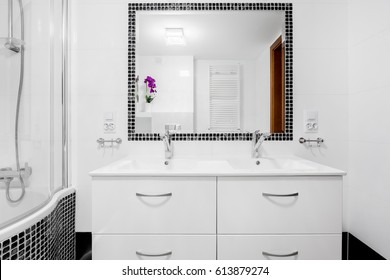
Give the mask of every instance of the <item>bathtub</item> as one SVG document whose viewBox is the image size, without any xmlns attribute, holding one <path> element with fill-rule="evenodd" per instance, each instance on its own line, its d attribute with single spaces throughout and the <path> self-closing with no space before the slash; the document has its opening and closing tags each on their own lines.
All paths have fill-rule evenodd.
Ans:
<svg viewBox="0 0 390 280">
<path fill-rule="evenodd" d="M 0 259 L 45 259 L 49 260 L 62 259 L 75 259 L 75 188 L 67 188 L 56 193 L 46 205 L 32 214 L 0 230 Z M 11 211 L 19 211 L 21 213 L 43 198 L 38 194 L 26 193 L 26 199 L 13 209 L 9 209 L 9 205 L 3 205 L 1 209 L 1 219 L 5 220 Z"/>
<path fill-rule="evenodd" d="M 30 189 L 31 188 L 26 188 L 26 192 L 24 198 L 20 202 L 16 203 L 12 203 L 6 200 L 5 188 L 0 188 L 0 230 L 4 228 L 13 223 L 22 217 L 24 213 L 32 212 L 33 209 L 39 209 L 45 202 L 48 198 L 48 196 Z M 20 188 L 16 190 L 12 190 L 11 195 L 13 197 L 17 197 L 20 192 Z M 0 241 L 2 239 L 0 235 Z"/>
</svg>

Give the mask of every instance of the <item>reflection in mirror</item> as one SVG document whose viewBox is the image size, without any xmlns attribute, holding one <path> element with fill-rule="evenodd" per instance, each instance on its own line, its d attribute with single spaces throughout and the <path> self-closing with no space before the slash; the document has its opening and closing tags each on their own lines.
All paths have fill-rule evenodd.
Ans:
<svg viewBox="0 0 390 280">
<path fill-rule="evenodd" d="M 285 47 L 284 42 L 285 34 L 285 11 L 255 10 L 245 11 L 136 11 L 136 62 L 135 73 L 138 78 L 135 89 L 135 133 L 162 133 L 167 125 L 175 126 L 185 133 L 235 132 L 244 133 L 256 130 L 276 132 L 283 132 L 285 128 Z"/>
<path fill-rule="evenodd" d="M 176 133 L 170 135 L 173 141 L 251 141 L 253 130 L 272 131 L 271 136 L 266 141 L 293 141 L 293 4 L 289 3 L 128 3 L 129 22 L 128 34 L 128 141 L 160 141 L 162 130 L 176 128 Z M 204 29 L 187 28 L 182 21 L 174 21 L 186 15 L 202 18 L 195 25 Z M 253 66 L 255 58 L 250 57 L 252 48 L 265 51 L 256 57 L 265 63 Z M 151 27 L 142 28 L 142 16 L 154 18 L 150 22 L 161 29 L 156 30 Z M 277 17 L 276 32 L 271 25 L 267 26 L 266 17 L 273 14 Z M 281 48 L 275 48 L 273 55 L 271 48 L 279 37 L 282 41 Z M 269 42 L 256 42 L 260 36 L 268 36 Z M 283 63 L 278 66 L 280 59 Z M 262 89 L 267 88 L 267 93 Z"/>
</svg>

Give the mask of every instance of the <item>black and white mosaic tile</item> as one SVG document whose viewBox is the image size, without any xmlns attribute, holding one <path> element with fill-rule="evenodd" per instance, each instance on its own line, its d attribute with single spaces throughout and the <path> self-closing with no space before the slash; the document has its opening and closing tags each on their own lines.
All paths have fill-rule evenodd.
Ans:
<svg viewBox="0 0 390 280">
<path fill-rule="evenodd" d="M 75 193 L 72 193 L 60 200 L 54 210 L 47 216 L 32 226 L 9 238 L 0 242 L 0 260 L 71 260 L 75 259 Z"/>
<path fill-rule="evenodd" d="M 136 63 L 136 11 L 204 11 L 211 10 L 215 11 L 234 10 L 276 10 L 285 11 L 285 39 L 286 53 L 285 57 L 286 61 L 285 65 L 286 69 L 285 80 L 286 85 L 285 96 L 285 114 L 286 118 L 285 125 L 285 133 L 273 133 L 266 141 L 293 141 L 293 13 L 293 3 L 128 3 L 128 9 L 129 22 L 128 29 L 128 141 L 158 141 L 162 139 L 158 133 L 136 133 L 135 126 L 135 87 L 136 71 L 135 67 Z M 172 140 L 177 141 L 252 141 L 252 133 L 182 133 L 173 135 Z"/>
</svg>

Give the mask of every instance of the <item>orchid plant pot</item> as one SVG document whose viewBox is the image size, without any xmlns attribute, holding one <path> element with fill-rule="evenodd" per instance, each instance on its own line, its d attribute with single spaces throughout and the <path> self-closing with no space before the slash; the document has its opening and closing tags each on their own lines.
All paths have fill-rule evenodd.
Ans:
<svg viewBox="0 0 390 280">
<path fill-rule="evenodd" d="M 148 102 L 144 103 L 145 105 L 145 112 L 152 112 L 152 103 L 146 103 Z"/>
</svg>

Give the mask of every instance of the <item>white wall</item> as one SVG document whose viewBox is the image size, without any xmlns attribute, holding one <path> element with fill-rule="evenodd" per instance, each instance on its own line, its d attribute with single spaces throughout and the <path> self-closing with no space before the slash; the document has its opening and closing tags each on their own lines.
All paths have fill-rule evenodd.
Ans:
<svg viewBox="0 0 390 280">
<path fill-rule="evenodd" d="M 139 65 L 137 74 L 140 74 L 140 91 L 145 91 L 144 79 L 148 76 L 152 76 L 156 81 L 156 89 L 157 91 L 155 99 L 152 101 L 153 105 L 153 112 L 193 112 L 193 102 L 194 98 L 193 81 L 194 80 L 193 73 L 193 56 L 139 56 L 138 59 L 137 65 Z"/>
<path fill-rule="evenodd" d="M 138 56 L 137 61 L 137 75 L 139 75 L 139 90 L 141 98 L 140 102 L 145 102 L 144 98 L 145 94 L 145 86 L 144 79 L 148 76 L 153 77 L 156 81 L 156 88 L 157 92 L 154 99 L 151 104 L 152 108 L 151 129 L 147 132 L 155 132 L 164 133 L 165 129 L 165 124 L 180 124 L 183 131 L 193 131 L 194 94 L 194 60 L 193 56 Z M 145 132 L 146 129 L 138 130 L 136 122 L 136 132 Z"/>
<path fill-rule="evenodd" d="M 72 168 L 74 173 L 73 182 L 78 187 L 77 200 L 77 212 L 76 231 L 91 231 L 91 181 L 88 172 L 125 156 L 148 155 L 164 155 L 163 143 L 159 142 L 127 142 L 127 23 L 127 0 L 71 0 L 71 29 L 72 33 L 71 58 L 71 91 L 72 97 L 73 149 Z M 294 6 L 294 142 L 266 142 L 263 146 L 263 154 L 293 154 L 341 169 L 347 170 L 348 133 L 347 129 L 348 117 L 347 60 L 347 1 L 319 1 L 295 0 Z M 175 147 L 175 156 L 201 156 L 214 157 L 230 155 L 235 156 L 250 156 L 250 142 L 176 142 Z M 125 142 L 117 149 L 100 149 L 95 140 L 102 136 L 102 118 L 105 111 L 117 112 L 117 132 L 113 137 L 121 137 Z M 319 134 L 311 135 L 303 133 L 303 109 L 317 109 L 319 113 Z M 314 147 L 310 149 L 298 143 L 300 136 L 321 137 L 325 138 L 325 144 L 320 148 Z"/>
<path fill-rule="evenodd" d="M 91 231 L 91 182 L 88 172 L 128 154 L 127 145 L 123 144 L 119 150 L 100 149 L 95 140 L 103 136 L 103 112 L 115 112 L 117 132 L 113 137 L 121 137 L 126 144 L 127 135 L 127 32 L 127 4 L 123 1 L 104 1 L 70 0 L 70 68 L 71 119 L 72 131 L 71 136 L 72 154 L 71 158 L 72 176 L 72 182 L 77 188 L 77 208 L 76 231 Z"/>
<path fill-rule="evenodd" d="M 385 0 L 364 1 L 360 0 L 349 1 L 348 39 L 349 43 L 349 160 L 349 214 L 350 232 L 383 256 L 390 260 L 390 179 L 389 175 L 390 159 L 390 133 L 389 118 L 387 114 L 390 101 L 390 83 L 388 66 L 390 62 L 390 22 L 388 18 L 388 12 L 390 8 L 390 2 Z"/>
</svg>

